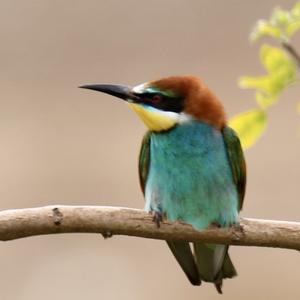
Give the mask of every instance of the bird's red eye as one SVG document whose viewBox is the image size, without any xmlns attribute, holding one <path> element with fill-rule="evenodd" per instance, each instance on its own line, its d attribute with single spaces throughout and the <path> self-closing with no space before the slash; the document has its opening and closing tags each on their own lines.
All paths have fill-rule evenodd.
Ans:
<svg viewBox="0 0 300 300">
<path fill-rule="evenodd" d="M 156 95 L 153 96 L 151 100 L 151 101 L 153 104 L 157 104 L 161 102 L 162 98 L 161 95 L 156 94 Z"/>
</svg>

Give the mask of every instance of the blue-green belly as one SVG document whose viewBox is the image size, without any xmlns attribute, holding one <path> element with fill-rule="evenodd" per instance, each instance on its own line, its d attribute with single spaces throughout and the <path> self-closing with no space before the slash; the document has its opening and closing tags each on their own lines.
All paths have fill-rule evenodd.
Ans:
<svg viewBox="0 0 300 300">
<path fill-rule="evenodd" d="M 227 155 L 223 139 L 222 133 L 211 126 L 197 121 L 192 121 L 177 126 L 168 132 L 151 134 L 150 155 L 150 167 L 146 185 L 145 195 L 146 201 L 145 209 L 148 211 L 152 210 L 161 212 L 165 214 L 170 221 L 181 220 L 191 224 L 198 229 L 202 229 L 208 226 L 212 223 L 217 223 L 223 226 L 229 226 L 237 221 L 238 213 L 238 199 L 237 190 L 232 178 L 232 174 Z"/>
</svg>

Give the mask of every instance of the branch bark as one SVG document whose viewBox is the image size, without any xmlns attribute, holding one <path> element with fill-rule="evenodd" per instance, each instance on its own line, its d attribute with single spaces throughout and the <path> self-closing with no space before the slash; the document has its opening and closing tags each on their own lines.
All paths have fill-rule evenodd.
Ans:
<svg viewBox="0 0 300 300">
<path fill-rule="evenodd" d="M 105 237 L 109 237 L 113 235 L 124 235 L 165 240 L 183 240 L 246 246 L 274 247 L 300 250 L 300 222 L 294 222 L 241 218 L 239 224 L 226 229 L 213 227 L 202 231 L 195 230 L 192 226 L 181 222 L 174 222 L 164 221 L 158 229 L 153 222 L 151 215 L 141 210 L 115 207 L 91 206 L 64 206 L 58 205 L 33 208 L 6 210 L 0 212 L 0 240 L 5 241 L 39 235 L 65 233 L 100 233 Z"/>
</svg>

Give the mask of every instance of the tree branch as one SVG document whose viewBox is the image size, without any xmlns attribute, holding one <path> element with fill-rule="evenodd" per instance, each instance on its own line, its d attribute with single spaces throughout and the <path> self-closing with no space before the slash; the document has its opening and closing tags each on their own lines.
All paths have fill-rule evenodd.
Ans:
<svg viewBox="0 0 300 300">
<path fill-rule="evenodd" d="M 236 245 L 251 246 L 274 247 L 300 250 L 300 222 L 295 222 L 277 221 L 241 218 L 240 224 L 226 229 L 222 229 L 214 227 L 201 231 L 194 230 L 190 225 L 179 222 L 174 222 L 164 221 L 158 229 L 153 222 L 151 215 L 141 210 L 115 207 L 87 206 L 64 206 L 58 205 L 33 208 L 0 211 L 0 240 L 4 241 L 38 235 L 65 233 L 100 233 L 105 237 L 109 237 L 113 235 L 124 235 L 165 240 L 183 240 Z"/>
<path fill-rule="evenodd" d="M 290 43 L 286 42 L 283 42 L 281 43 L 283 47 L 292 57 L 297 64 L 300 69 L 300 56 L 299 54 L 296 50 Z"/>
</svg>

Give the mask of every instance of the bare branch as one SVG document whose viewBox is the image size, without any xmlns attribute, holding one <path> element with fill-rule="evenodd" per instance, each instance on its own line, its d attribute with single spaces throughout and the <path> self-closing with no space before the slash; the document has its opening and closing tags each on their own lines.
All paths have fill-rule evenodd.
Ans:
<svg viewBox="0 0 300 300">
<path fill-rule="evenodd" d="M 241 218 L 240 224 L 227 229 L 211 228 L 201 231 L 194 230 L 190 225 L 179 222 L 172 222 L 164 221 L 158 229 L 152 220 L 152 216 L 141 210 L 115 207 L 87 206 L 64 206 L 59 205 L 34 208 L 7 210 L 0 212 L 0 240 L 4 241 L 38 235 L 65 233 L 100 233 L 106 237 L 113 235 L 124 235 L 165 240 L 183 240 L 236 245 L 286 248 L 300 250 L 300 222 L 295 222 L 277 221 Z"/>
<path fill-rule="evenodd" d="M 286 42 L 283 42 L 281 43 L 283 47 L 291 56 L 297 64 L 300 69 L 300 56 L 298 52 L 296 50 L 290 43 Z"/>
</svg>

